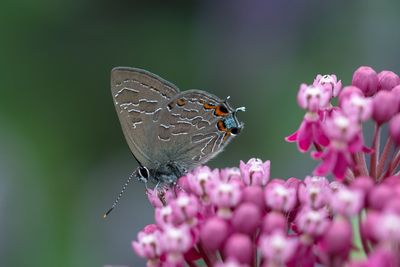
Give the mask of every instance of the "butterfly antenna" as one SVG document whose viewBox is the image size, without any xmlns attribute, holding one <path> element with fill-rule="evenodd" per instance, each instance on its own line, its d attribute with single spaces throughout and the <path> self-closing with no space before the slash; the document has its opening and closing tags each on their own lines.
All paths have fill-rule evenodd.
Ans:
<svg viewBox="0 0 400 267">
<path fill-rule="evenodd" d="M 132 172 L 123 186 L 121 191 L 115 200 L 112 206 L 108 211 L 103 214 L 103 218 L 105 219 L 111 212 L 116 206 L 118 203 L 118 202 L 122 196 L 124 192 L 131 180 L 135 175 L 136 171 L 135 171 L 133 172 Z"/>
</svg>

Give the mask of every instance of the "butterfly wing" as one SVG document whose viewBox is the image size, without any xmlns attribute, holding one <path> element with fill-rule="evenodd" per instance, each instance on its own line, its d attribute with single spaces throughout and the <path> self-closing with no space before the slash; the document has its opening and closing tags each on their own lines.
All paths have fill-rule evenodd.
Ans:
<svg viewBox="0 0 400 267">
<path fill-rule="evenodd" d="M 161 113 L 159 123 L 156 130 L 157 147 L 158 158 L 164 162 L 174 162 L 188 171 L 201 164 L 206 162 L 218 154 L 230 142 L 243 126 L 236 118 L 236 110 L 230 107 L 228 103 L 209 93 L 198 90 L 188 90 L 174 96 L 171 100 L 167 102 Z"/>
<path fill-rule="evenodd" d="M 149 168 L 156 168 L 158 164 L 153 160 L 154 144 L 151 134 L 154 130 L 156 123 L 159 119 L 161 112 L 166 105 L 175 95 L 179 93 L 179 89 L 173 84 L 147 71 L 135 68 L 123 67 L 116 67 L 111 72 L 111 90 L 116 110 L 127 142 L 134 156 L 139 163 Z"/>
</svg>

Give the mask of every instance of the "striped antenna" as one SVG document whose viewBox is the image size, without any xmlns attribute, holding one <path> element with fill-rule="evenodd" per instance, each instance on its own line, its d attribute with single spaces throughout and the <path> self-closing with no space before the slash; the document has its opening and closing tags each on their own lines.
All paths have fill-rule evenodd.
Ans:
<svg viewBox="0 0 400 267">
<path fill-rule="evenodd" d="M 105 219 L 111 212 L 116 206 L 118 202 L 122 196 L 125 190 L 133 177 L 135 176 L 136 172 L 137 171 L 133 171 L 130 175 L 127 180 L 123 186 L 121 191 L 115 200 L 112 206 L 108 211 L 103 214 L 103 218 Z"/>
</svg>

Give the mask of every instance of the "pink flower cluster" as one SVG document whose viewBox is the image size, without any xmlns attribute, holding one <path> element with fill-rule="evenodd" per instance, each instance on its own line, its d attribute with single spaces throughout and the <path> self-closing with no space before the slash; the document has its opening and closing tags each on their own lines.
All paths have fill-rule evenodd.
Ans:
<svg viewBox="0 0 400 267">
<path fill-rule="evenodd" d="M 297 97 L 299 106 L 307 111 L 298 130 L 285 139 L 289 142 L 296 142 L 299 150 L 306 153 L 313 146 L 315 150 L 310 154 L 314 158 L 322 161 L 314 171 L 314 175 L 326 175 L 331 172 L 339 181 L 345 179 L 349 181 L 360 175 L 369 175 L 378 181 L 394 174 L 400 162 L 400 156 L 398 149 L 400 142 L 400 77 L 393 72 L 385 70 L 377 73 L 372 68 L 364 66 L 357 69 L 353 75 L 352 84 L 343 88 L 341 83 L 335 75 L 318 75 L 311 85 L 301 84 Z M 363 129 L 366 123 L 370 120 L 374 122 L 375 128 L 372 141 L 370 146 L 364 145 Z M 384 137 L 386 144 L 383 150 L 380 150 L 381 132 L 386 126 L 389 130 L 389 135 Z M 334 106 L 331 101 L 337 97 L 338 106 Z M 369 169 L 365 161 L 369 158 Z"/>
<path fill-rule="evenodd" d="M 302 180 L 292 177 L 288 179 L 270 179 L 270 162 L 252 158 L 246 163 L 241 161 L 239 168 L 211 169 L 202 165 L 179 179 L 178 186 L 156 190 L 147 190 L 149 200 L 155 209 L 155 224 L 147 225 L 132 243 L 134 251 L 141 257 L 147 259 L 147 266 L 152 267 L 164 266 L 169 267 L 194 266 L 239 267 L 252 266 L 275 267 L 310 267 L 315 266 L 338 267 L 391 267 L 400 266 L 400 176 L 399 172 L 400 158 L 400 79 L 394 72 L 383 71 L 378 74 L 370 67 L 360 67 L 353 75 L 352 85 L 343 88 L 335 75 L 318 75 L 312 85 L 301 84 L 298 96 L 298 103 L 306 112 L 302 123 L 297 131 L 286 139 L 291 142 L 296 142 L 299 150 L 304 153 L 313 147 L 312 157 L 322 161 L 312 175 Z M 364 125 L 369 119 L 375 123 L 371 145 L 367 147 L 364 143 L 364 132 L 369 129 Z M 331 104 L 334 97 L 338 97 L 338 107 Z M 332 172 L 335 181 L 329 181 L 326 176 Z M 380 149 L 382 138 L 386 144 Z"/>
</svg>

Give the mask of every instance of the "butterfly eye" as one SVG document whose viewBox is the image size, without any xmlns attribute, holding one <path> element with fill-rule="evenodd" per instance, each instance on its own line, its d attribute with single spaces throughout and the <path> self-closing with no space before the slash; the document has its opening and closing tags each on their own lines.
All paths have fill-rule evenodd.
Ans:
<svg viewBox="0 0 400 267">
<path fill-rule="evenodd" d="M 240 133 L 240 129 L 236 127 L 235 127 L 231 129 L 230 130 L 233 135 L 236 135 Z"/>
<path fill-rule="evenodd" d="M 150 174 L 149 175 L 149 171 L 146 167 L 142 166 L 139 168 L 139 173 L 143 178 L 148 179 Z"/>
</svg>

